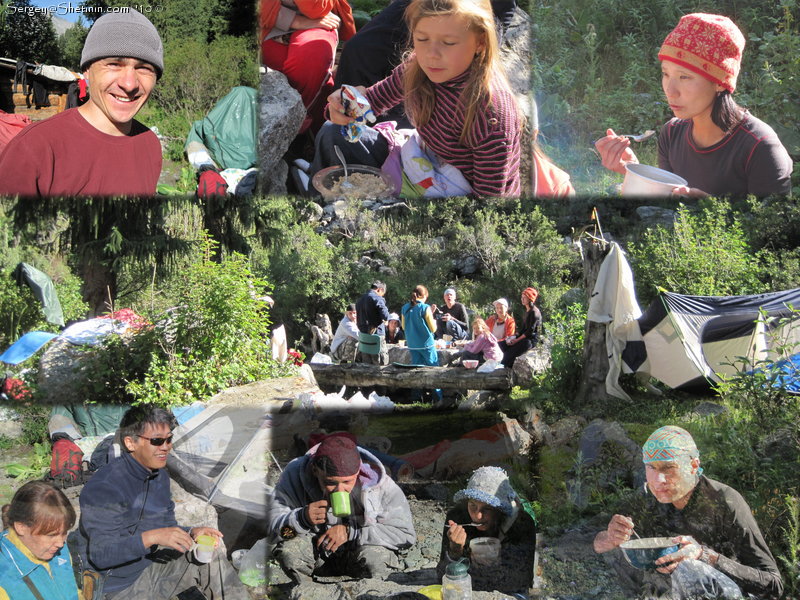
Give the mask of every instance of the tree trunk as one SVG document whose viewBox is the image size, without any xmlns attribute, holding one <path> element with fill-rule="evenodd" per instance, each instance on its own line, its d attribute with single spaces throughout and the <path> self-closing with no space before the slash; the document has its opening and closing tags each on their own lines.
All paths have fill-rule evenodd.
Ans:
<svg viewBox="0 0 800 600">
<path fill-rule="evenodd" d="M 605 389 L 605 380 L 609 367 L 608 355 L 605 338 L 606 325 L 587 320 L 585 328 L 583 354 L 583 370 L 579 387 L 576 396 L 576 402 L 582 405 L 589 402 L 599 400 L 606 400 L 610 398 Z M 586 290 L 587 299 L 591 301 L 591 295 L 597 279 L 601 265 L 610 248 L 610 244 L 603 244 L 587 239 L 582 239 L 581 243 L 583 254 L 583 283 Z"/>
<path fill-rule="evenodd" d="M 92 317 L 100 315 L 111 310 L 110 304 L 116 300 L 117 292 L 117 276 L 112 268 L 100 262 L 90 258 L 80 266 L 80 273 L 83 280 L 83 299 L 89 305 Z"/>
<path fill-rule="evenodd" d="M 475 370 L 458 367 L 428 367 L 400 368 L 392 366 L 379 366 L 356 363 L 330 365 L 310 364 L 319 385 L 323 389 L 339 389 L 342 385 L 363 387 L 382 386 L 390 388 L 475 390 L 510 390 L 513 385 L 513 372 L 508 369 L 497 369 L 489 373 L 480 373 Z"/>
</svg>

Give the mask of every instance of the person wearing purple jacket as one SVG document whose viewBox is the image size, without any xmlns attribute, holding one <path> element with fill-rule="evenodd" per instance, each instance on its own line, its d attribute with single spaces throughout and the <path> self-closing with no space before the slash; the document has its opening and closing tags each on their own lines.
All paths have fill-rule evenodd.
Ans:
<svg viewBox="0 0 800 600">
<path fill-rule="evenodd" d="M 496 338 L 490 330 L 486 322 L 481 318 L 476 318 L 473 322 L 473 334 L 474 340 L 465 345 L 464 350 L 459 354 L 462 360 L 476 359 L 482 362 L 489 360 L 493 360 L 500 364 L 503 358 L 503 354 Z"/>
</svg>

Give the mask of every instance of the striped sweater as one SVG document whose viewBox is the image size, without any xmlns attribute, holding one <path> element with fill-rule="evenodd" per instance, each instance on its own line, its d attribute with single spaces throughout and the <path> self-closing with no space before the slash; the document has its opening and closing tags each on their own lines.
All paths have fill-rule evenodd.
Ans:
<svg viewBox="0 0 800 600">
<path fill-rule="evenodd" d="M 471 184 L 474 194 L 480 196 L 520 196 L 520 142 L 522 126 L 512 93 L 496 79 L 492 80 L 492 103 L 477 112 L 473 127 L 474 144 L 460 145 L 459 140 L 465 113 L 458 105 L 459 96 L 464 87 L 469 71 L 449 81 L 434 85 L 436 93 L 436 105 L 429 122 L 417 130 L 424 143 L 442 160 L 456 167 Z M 385 79 L 368 88 L 366 96 L 376 114 L 384 113 L 404 100 L 402 78 L 405 64 L 401 64 Z"/>
</svg>

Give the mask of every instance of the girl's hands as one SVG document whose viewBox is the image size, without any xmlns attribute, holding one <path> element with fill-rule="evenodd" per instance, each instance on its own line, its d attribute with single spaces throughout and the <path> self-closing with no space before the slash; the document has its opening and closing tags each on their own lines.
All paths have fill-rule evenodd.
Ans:
<svg viewBox="0 0 800 600">
<path fill-rule="evenodd" d="M 467 537 L 465 529 L 451 520 L 446 523 L 449 527 L 447 535 L 450 543 L 450 555 L 460 556 L 463 552 Z"/>
<path fill-rule="evenodd" d="M 328 105 L 328 117 L 331 122 L 340 125 L 346 125 L 349 123 L 354 121 L 355 119 L 345 114 L 341 98 L 341 89 L 337 89 L 329 95 L 327 99 Z M 364 94 L 367 89 L 363 86 L 356 86 L 356 88 L 360 93 Z"/>
</svg>

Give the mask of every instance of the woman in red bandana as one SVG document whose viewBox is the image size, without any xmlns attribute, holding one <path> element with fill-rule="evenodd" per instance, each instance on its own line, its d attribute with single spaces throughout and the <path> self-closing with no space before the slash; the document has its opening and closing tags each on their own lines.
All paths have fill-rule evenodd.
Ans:
<svg viewBox="0 0 800 600">
<path fill-rule="evenodd" d="M 743 34 L 729 18 L 714 14 L 695 13 L 683 16 L 677 26 L 666 38 L 658 54 L 662 70 L 662 88 L 675 117 L 661 128 L 658 143 L 658 167 L 679 175 L 688 181 L 689 186 L 675 186 L 673 194 L 693 196 L 747 196 L 789 195 L 791 191 L 792 160 L 771 127 L 755 117 L 733 100 L 745 42 Z M 607 135 L 594 143 L 607 169 L 625 174 L 625 165 L 639 162 L 630 147 L 630 140 L 608 129 Z"/>
</svg>

